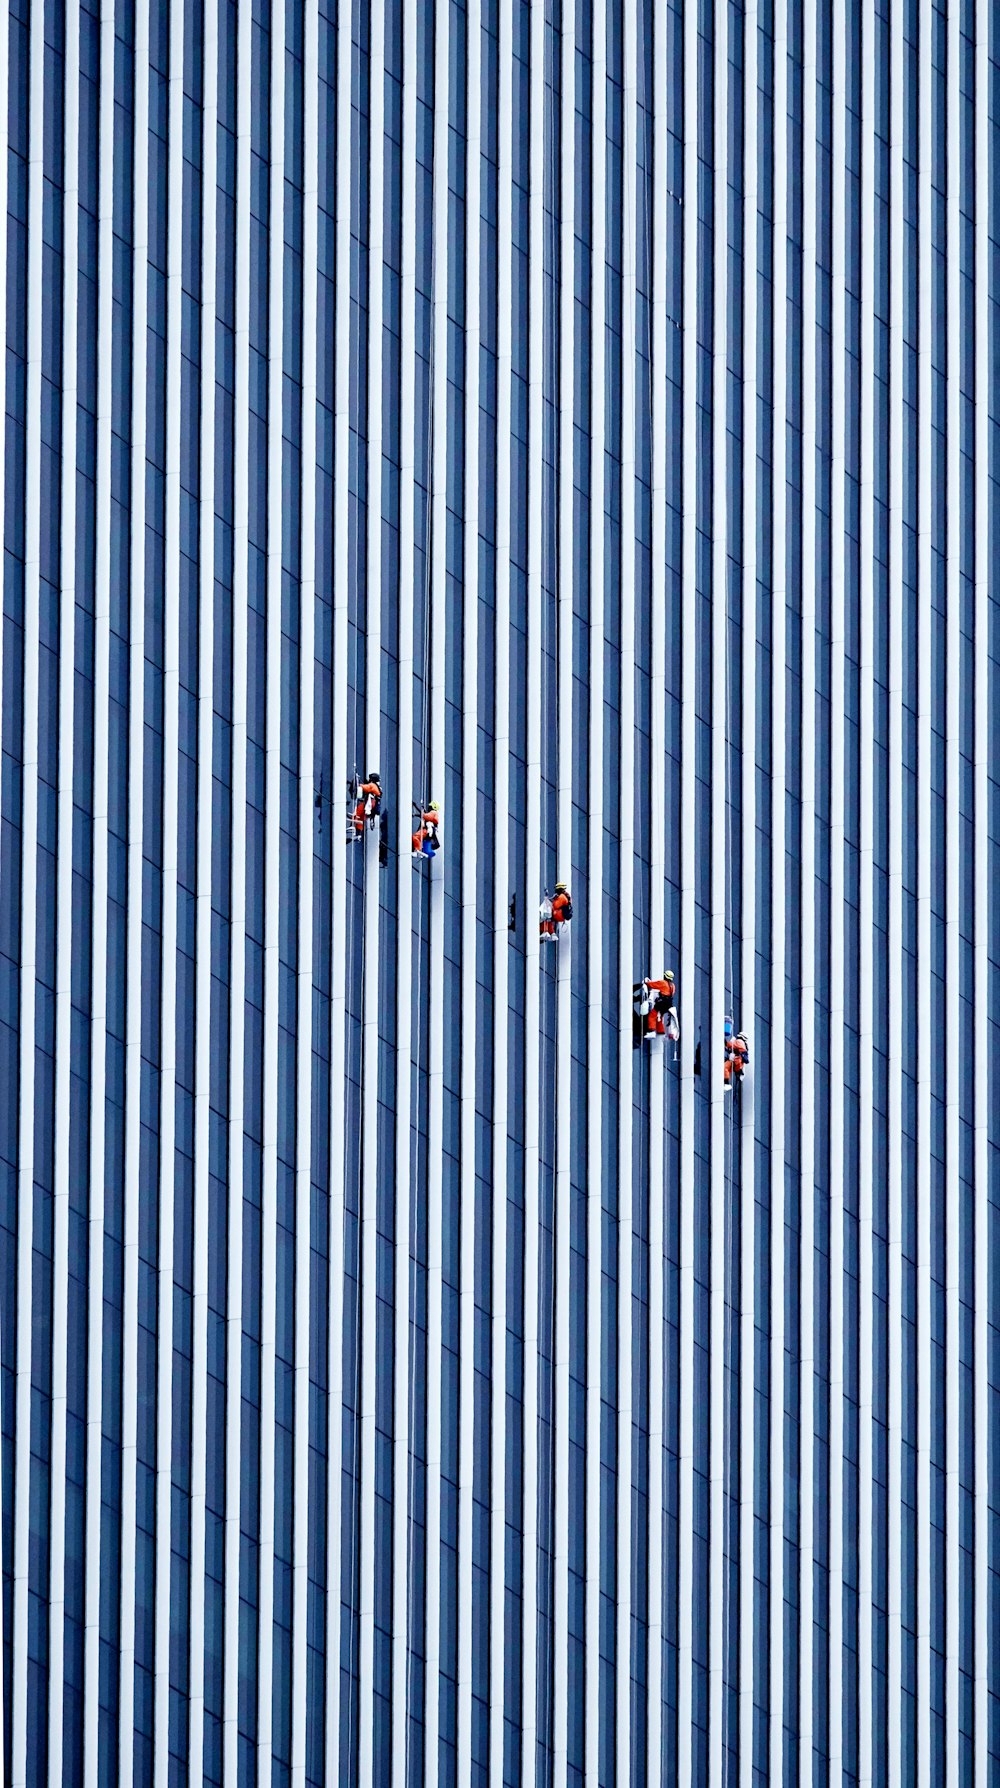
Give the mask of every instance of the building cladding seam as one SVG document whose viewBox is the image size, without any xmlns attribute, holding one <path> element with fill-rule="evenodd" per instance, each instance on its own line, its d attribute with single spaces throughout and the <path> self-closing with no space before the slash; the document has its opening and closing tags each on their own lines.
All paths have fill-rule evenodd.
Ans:
<svg viewBox="0 0 1000 1788">
<path fill-rule="evenodd" d="M 473 1784 L 694 1781 L 988 1782 L 996 1773 L 990 1327 L 994 918 L 991 242 L 997 42 L 987 0 L 736 0 L 712 11 L 681 0 L 167 0 L 11 0 L 0 72 L 7 121 L 0 825 L 0 1376 L 4 1781 Z M 674 969 L 681 1037 L 633 1041 L 633 982 Z M 347 780 L 379 771 L 384 822 L 354 837 Z M 534 916 L 557 879 L 570 882 L 575 916 L 551 945 Z M 441 806 L 438 854 L 411 856 L 411 810 Z M 751 1045 L 743 1084 L 723 1086 L 723 1018 Z"/>
</svg>

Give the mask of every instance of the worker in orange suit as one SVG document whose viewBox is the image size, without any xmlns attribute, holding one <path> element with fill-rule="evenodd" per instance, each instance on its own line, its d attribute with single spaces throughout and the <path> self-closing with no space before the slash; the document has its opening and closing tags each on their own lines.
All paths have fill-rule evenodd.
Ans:
<svg viewBox="0 0 1000 1788">
<path fill-rule="evenodd" d="M 353 819 L 355 838 L 361 838 L 366 820 L 373 821 L 379 813 L 382 795 L 382 791 L 378 771 L 369 774 L 365 780 L 358 784 Z"/>
<path fill-rule="evenodd" d="M 680 1035 L 675 1003 L 675 979 L 672 971 L 667 970 L 660 978 L 648 977 L 634 987 L 633 993 L 635 1008 L 643 1022 L 643 1040 L 648 1040 L 655 1036 L 667 1035 L 676 1042 Z"/>
<path fill-rule="evenodd" d="M 744 1032 L 727 1037 L 725 1046 L 724 1069 L 724 1080 L 725 1090 L 730 1091 L 741 1083 L 746 1068 L 749 1062 L 749 1047 Z"/>
<path fill-rule="evenodd" d="M 540 941 L 556 944 L 561 927 L 572 918 L 572 901 L 565 882 L 557 882 L 554 894 L 550 897 L 546 891 L 539 907 L 540 931 Z"/>
<path fill-rule="evenodd" d="M 416 830 L 412 833 L 412 854 L 415 859 L 425 857 L 434 858 L 440 845 L 439 831 L 440 813 L 438 802 L 431 802 L 425 811 L 414 804 L 414 815 L 418 822 Z"/>
</svg>

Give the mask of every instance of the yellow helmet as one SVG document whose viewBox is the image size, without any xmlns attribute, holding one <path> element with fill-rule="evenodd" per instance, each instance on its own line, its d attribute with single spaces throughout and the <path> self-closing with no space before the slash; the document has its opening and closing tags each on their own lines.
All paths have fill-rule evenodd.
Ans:
<svg viewBox="0 0 1000 1788">
<path fill-rule="evenodd" d="M 562 892 L 566 891 L 566 884 L 561 881 L 556 883 L 555 890 L 557 892 Z"/>
<path fill-rule="evenodd" d="M 438 803 L 434 801 L 429 803 L 429 807 L 428 811 L 433 812 L 438 812 L 439 808 Z"/>
</svg>

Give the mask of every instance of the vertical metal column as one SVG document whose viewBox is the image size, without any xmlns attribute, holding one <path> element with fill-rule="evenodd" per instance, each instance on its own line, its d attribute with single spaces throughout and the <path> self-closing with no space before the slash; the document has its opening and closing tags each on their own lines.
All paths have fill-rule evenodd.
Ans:
<svg viewBox="0 0 1000 1788">
<path fill-rule="evenodd" d="M 800 1451 L 799 1502 L 800 1530 L 800 1703 L 800 1778 L 808 1783 L 813 1768 L 815 1616 L 814 1593 L 815 1538 L 814 1533 L 815 1335 L 815 1059 L 816 1037 L 815 991 L 816 725 L 815 702 L 816 676 L 816 465 L 817 443 L 816 391 L 817 263 L 817 84 L 815 7 L 804 5 L 802 157 L 802 545 L 801 568 L 801 851 L 800 874 L 801 969 L 800 1157 Z"/>
<path fill-rule="evenodd" d="M 728 511 L 726 422 L 728 367 L 728 10 L 717 9 L 714 22 L 713 165 L 712 467 L 711 674 L 712 704 L 711 776 L 711 975 L 707 1050 L 703 1050 L 703 1076 L 707 1071 L 711 1113 L 709 1383 L 708 1649 L 709 1663 L 708 1747 L 709 1781 L 713 1788 L 721 1788 L 723 1776 L 726 1571 L 725 1478 L 726 1197 L 725 1148 L 727 1113 L 719 1059 L 726 1007 L 727 961 L 727 890 L 731 885 L 729 793 L 728 612 Z"/>
<path fill-rule="evenodd" d="M 243 1245 L 247 899 L 246 851 L 234 847 L 231 854 L 230 933 L 229 1183 L 226 1342 L 226 1514 L 224 1684 L 224 1788 L 239 1788 L 241 1487 L 242 1460 Z M 249 438 L 250 321 L 251 145 L 251 17 L 246 7 L 238 9 L 237 76 L 235 351 L 234 445 Z M 249 487 L 248 456 L 234 451 L 232 653 L 233 695 L 232 726 L 232 827 L 235 847 L 245 823 L 247 792 Z"/>
<path fill-rule="evenodd" d="M 902 1617 L 903 1447 L 903 1353 L 905 1334 L 902 1297 L 903 1275 L 902 1125 L 903 857 L 904 813 L 902 771 L 903 727 L 903 589 L 904 556 L 903 496 L 904 212 L 904 124 L 903 91 L 905 58 L 901 6 L 890 8 L 891 50 L 890 81 L 890 305 L 889 440 L 897 445 L 889 459 L 889 863 L 888 996 L 889 1034 L 887 1153 L 888 1213 L 888 1484 L 887 1735 L 889 1788 L 900 1788 L 902 1781 Z"/>
<path fill-rule="evenodd" d="M 696 902 L 695 816 L 696 812 L 696 586 L 697 564 L 698 184 L 698 49 L 697 6 L 689 0 L 684 9 L 684 209 L 683 274 L 682 577 L 690 598 L 682 612 L 681 816 L 680 837 L 681 881 L 681 964 L 695 964 Z M 678 1606 L 678 1775 L 680 1782 L 692 1781 L 692 1723 L 694 1707 L 694 1370 L 695 1097 L 694 1076 L 695 1025 L 693 996 L 688 1003 L 692 1021 L 685 1023 L 681 1038 L 680 1311 L 679 1541 Z M 703 1071 L 711 1075 L 712 1035 L 702 1051 Z"/>
<path fill-rule="evenodd" d="M 450 24 L 448 0 L 435 0 L 433 226 L 433 389 L 431 523 L 432 564 L 427 587 L 430 594 L 431 656 L 431 721 L 430 784 L 445 780 L 445 595 L 447 507 L 448 322 L 447 303 L 449 265 L 448 183 Z M 430 1078 L 427 1221 L 428 1225 L 426 1620 L 425 1663 L 425 1769 L 428 1788 L 436 1788 L 439 1765 L 441 1633 L 443 1285 L 442 1257 L 444 1013 L 441 1000 L 430 1002 Z M 444 962 L 444 876 L 433 877 L 430 888 L 430 961 Z"/>
<path fill-rule="evenodd" d="M 159 1098 L 159 1173 L 155 1639 L 154 1654 L 154 1778 L 158 1788 L 168 1780 L 170 1744 L 170 1646 L 172 1585 L 173 1421 L 175 1245 L 174 1205 L 176 1120 L 179 770 L 180 688 L 180 531 L 183 136 L 184 93 L 183 88 L 184 0 L 170 0 L 167 144 L 168 197 L 166 307 L 166 502 L 164 547 L 161 980 Z"/>
<path fill-rule="evenodd" d="M 52 1380 L 49 1602 L 48 1769 L 52 1782 L 63 1780 L 63 1751 L 65 1643 L 67 1387 L 68 1373 L 70 1113 L 72 1009 L 74 724 L 76 555 L 77 365 L 79 196 L 79 12 L 72 6 L 65 11 L 64 80 L 63 212 L 62 475 L 60 529 L 58 833 L 56 860 L 55 1117 L 53 1146 L 54 1174 L 52 1269 Z"/>
<path fill-rule="evenodd" d="M 787 501 L 788 79 L 787 0 L 774 0 L 773 267 L 772 526 L 771 834 L 772 874 L 770 929 L 772 972 L 771 1009 L 771 1211 L 770 1268 L 771 1350 L 770 1360 L 769 1735 L 767 1758 L 770 1780 L 777 1786 L 783 1782 L 785 1719 L 792 1719 L 793 1707 L 786 1707 L 785 1674 L 785 1311 L 786 1001 L 786 797 L 788 760 L 786 738 L 786 649 L 788 572 Z"/>
<path fill-rule="evenodd" d="M 552 275 L 558 278 L 559 346 L 556 447 L 558 470 L 556 659 L 558 684 L 558 728 L 556 878 L 569 879 L 573 865 L 573 655 L 575 568 L 573 529 L 574 491 L 575 254 L 576 196 L 575 169 L 575 6 L 561 4 L 560 61 L 560 134 L 557 142 L 554 123 L 547 134 L 553 149 L 552 192 L 559 195 L 560 229 L 558 264 Z M 557 1005 L 556 1030 L 556 1176 L 553 1218 L 555 1436 L 554 1441 L 554 1607 L 553 1636 L 554 1707 L 553 1782 L 562 1784 L 567 1778 L 570 1720 L 570 1619 L 569 1610 L 571 1331 L 570 1293 L 572 1204 L 571 1159 L 572 1041 L 571 971 L 575 939 L 572 929 L 556 946 Z"/>
<path fill-rule="evenodd" d="M 281 818 L 282 628 L 282 538 L 283 432 L 277 421 L 283 414 L 284 256 L 284 150 L 285 86 L 284 8 L 279 6 L 271 18 L 268 244 L 268 390 L 265 798 L 263 1058 L 263 1117 L 260 1309 L 260 1455 L 257 1750 L 259 1778 L 266 1780 L 273 1763 L 273 1720 L 276 1424 L 276 1326 L 279 1034 L 281 886 L 280 882 Z"/>
<path fill-rule="evenodd" d="M 528 440 L 529 448 L 528 503 L 527 752 L 525 922 L 525 1001 L 524 1364 L 522 1686 L 522 1778 L 527 1788 L 540 1768 L 537 1751 L 538 1693 L 538 1545 L 540 1473 L 538 1451 L 540 1234 L 540 1122 L 541 1078 L 538 902 L 540 890 L 541 748 L 542 543 L 544 316 L 544 5 L 536 0 L 531 10 L 530 77 L 529 314 Z"/>
<path fill-rule="evenodd" d="M 918 495 L 917 574 L 918 583 L 917 714 L 917 987 L 929 987 L 932 973 L 932 860 L 931 856 L 932 716 L 931 643 L 933 474 L 931 420 L 932 416 L 933 172 L 932 48 L 933 10 L 931 0 L 920 0 L 918 227 L 918 385 L 917 418 Z M 931 1513 L 932 1301 L 931 1247 L 932 1243 L 932 1091 L 930 1051 L 919 1052 L 916 1066 L 917 1096 L 916 1179 L 917 1203 L 917 1474 L 916 1497 L 917 1567 L 917 1776 L 919 1788 L 931 1788 L 931 1574 L 933 1550 Z"/>
<path fill-rule="evenodd" d="M 988 542 L 990 507 L 989 461 L 990 323 L 989 298 L 990 215 L 990 31 L 994 10 L 987 0 L 977 0 L 975 58 L 975 493 L 975 729 L 974 808 L 975 819 L 974 1044 L 976 1064 L 989 1060 L 988 1020 L 990 889 L 989 851 L 990 745 L 987 718 L 990 712 L 991 679 L 988 650 L 990 615 L 990 562 Z M 991 1237 L 989 1197 L 989 1089 L 986 1077 L 977 1072 L 975 1100 L 975 1308 L 974 1312 L 975 1408 L 975 1616 L 974 1755 L 976 1788 L 985 1788 L 990 1773 L 989 1732 L 990 1489 L 991 1485 L 988 1412 L 989 1388 L 989 1276 Z"/>
<path fill-rule="evenodd" d="M 756 0 L 748 0 L 744 20 L 743 268 L 743 297 L 742 618 L 742 799 L 740 953 L 741 1029 L 758 1010 L 756 994 L 757 683 L 758 473 L 757 283 L 758 277 L 758 18 Z M 739 1539 L 739 1775 L 742 1788 L 752 1788 L 755 1673 L 762 1670 L 754 1655 L 755 1589 L 754 1556 L 755 1516 L 755 1478 L 766 1473 L 766 1460 L 756 1457 L 754 1410 L 757 1386 L 755 1334 L 757 1320 L 755 1266 L 756 1232 L 755 1151 L 755 1103 L 753 1082 L 748 1076 L 739 1094 L 739 1149 L 740 1301 L 739 1356 L 740 1373 L 739 1470 L 740 1504 Z"/>
<path fill-rule="evenodd" d="M 364 953 L 360 1248 L 359 1298 L 360 1474 L 359 1518 L 358 1783 L 375 1780 L 375 1588 L 376 1424 L 379 1332 L 377 1282 L 378 1257 L 379 1123 L 380 885 L 377 842 L 366 828 L 362 836 L 364 887 L 364 935 L 356 944 Z M 381 693 L 382 671 L 382 529 L 384 324 L 381 299 L 384 280 L 384 183 L 385 9 L 379 0 L 369 0 L 367 299 L 368 352 L 366 510 L 367 533 L 365 631 L 365 777 L 382 763 Z M 388 789 L 382 768 L 387 803 L 402 799 L 402 791 Z M 360 207 L 364 201 L 359 169 L 353 187 Z"/>
<path fill-rule="evenodd" d="M 843 1771 L 844 1697 L 844 1410 L 845 1088 L 844 912 L 845 890 L 845 795 L 847 764 L 845 752 L 846 500 L 846 355 L 845 322 L 847 263 L 846 222 L 846 91 L 848 46 L 845 25 L 845 0 L 833 0 L 831 255 L 832 271 L 830 610 L 829 953 L 830 966 L 829 1145 L 829 1281 L 828 1656 L 828 1751 L 831 1774 L 835 1777 Z"/>
<path fill-rule="evenodd" d="M 218 75 L 218 0 L 207 0 L 204 9 L 202 153 L 202 309 L 201 360 L 198 701 L 198 810 L 197 815 L 195 1105 L 191 1479 L 191 1574 L 189 1662 L 190 1704 L 188 1763 L 190 1781 L 195 1784 L 204 1773 L 206 1513 L 208 1461 L 209 1243 L 211 1059 L 216 1040 L 211 1035 L 212 985 L 212 894 L 214 714 L 216 338 Z"/>
<path fill-rule="evenodd" d="M 508 888 L 501 873 L 509 858 L 510 749 L 511 459 L 511 231 L 497 227 L 497 253 L 496 665 L 494 723 L 495 782 L 494 857 L 497 868 L 493 915 L 495 1045 L 494 1088 L 491 1371 L 490 1671 L 493 1688 L 490 1710 L 490 1786 L 503 1781 L 509 1661 L 505 1641 L 506 1605 L 506 1530 L 508 1515 L 506 1493 L 507 1447 L 507 1251 L 509 1067 L 509 985 Z M 511 91 L 512 69 L 511 8 L 508 3 L 498 7 L 498 220 L 511 203 Z M 531 920 L 526 902 L 523 923 Z"/>
<path fill-rule="evenodd" d="M 962 289 L 960 256 L 963 222 L 961 212 L 961 8 L 956 2 L 947 9 L 947 242 L 946 593 L 945 944 L 945 1239 L 945 1771 L 948 1788 L 958 1788 L 961 1744 L 960 1607 L 962 1552 L 960 1541 L 960 1420 L 966 1403 L 961 1355 L 961 1243 L 964 1228 L 961 1164 L 962 1124 L 960 1088 L 976 1072 L 977 1062 L 968 1060 L 963 1044 L 960 997 L 962 964 L 961 908 L 963 857 L 961 731 L 962 709 L 962 565 L 963 479 L 961 444 Z"/>
<path fill-rule="evenodd" d="M 605 12 L 598 6 L 592 12 L 592 177 L 591 336 L 590 551 L 589 734 L 587 1107 L 589 1161 L 601 1164 L 603 1154 L 604 799 L 605 529 L 604 525 L 606 333 L 607 24 Z M 585 1779 L 596 1783 L 602 1750 L 610 1751 L 611 1734 L 602 1730 L 601 1681 L 601 1379 L 603 1328 L 602 1265 L 603 1215 L 601 1173 L 594 1173 L 588 1188 L 587 1230 L 586 1605 L 586 1658 Z"/>
<path fill-rule="evenodd" d="M 312 1220 L 314 991 L 315 781 L 318 756 L 323 763 L 323 741 L 317 755 L 315 697 L 316 681 L 317 431 L 319 168 L 318 137 L 319 95 L 319 25 L 317 0 L 305 0 L 303 23 L 303 195 L 301 543 L 299 689 L 297 1048 L 297 1113 L 295 1170 L 294 1465 L 295 1502 L 292 1579 L 291 1788 L 305 1788 L 309 1724 L 319 1722 L 319 1710 L 307 1700 L 310 1525 L 310 1333 Z M 336 1456 L 332 1423 L 327 1428 L 327 1460 Z M 331 849 L 337 850 L 335 803 L 331 812 Z"/>
<path fill-rule="evenodd" d="M 616 1748 L 618 1781 L 631 1781 L 634 1769 L 631 1678 L 632 1672 L 633 1541 L 632 1532 L 633 1444 L 633 1305 L 634 1295 L 633 1136 L 636 1119 L 633 1101 L 632 986 L 635 975 L 635 626 L 636 526 L 636 235 L 635 212 L 636 162 L 636 0 L 623 0 L 623 111 L 621 416 L 620 579 L 620 789 L 618 1016 L 619 1020 L 618 1107 L 619 1140 L 617 1201 L 618 1385 L 616 1628 Z"/>
<path fill-rule="evenodd" d="M 234 847 L 231 854 L 230 931 L 231 996 L 230 1003 L 228 1248 L 226 1338 L 226 1516 L 224 1682 L 224 1788 L 239 1788 L 242 1417 L 244 1135 L 245 1108 L 247 887 L 245 850 Z M 237 71 L 235 360 L 234 445 L 249 438 L 250 321 L 251 145 L 251 19 L 246 7 L 238 9 Z M 248 456 L 234 451 L 232 653 L 233 695 L 232 726 L 232 821 L 235 847 L 245 823 L 247 795 L 249 478 Z"/>
<path fill-rule="evenodd" d="M 348 1160 L 347 997 L 350 946 L 362 947 L 348 931 L 348 852 L 354 845 L 338 847 L 335 799 L 333 806 L 332 877 L 330 1068 L 331 1102 L 328 1309 L 329 1456 L 327 1470 L 327 1593 L 325 1775 L 328 1782 L 340 1781 L 344 1765 L 350 1773 L 353 1758 L 342 1753 L 342 1725 L 353 1709 L 353 1689 L 348 1679 L 346 1710 L 342 1699 L 343 1611 L 343 1459 L 347 1196 L 346 1169 Z M 337 791 L 351 770 L 349 727 L 349 509 L 351 438 L 350 414 L 351 372 L 352 12 L 351 0 L 339 0 L 337 13 L 335 389 L 333 511 L 333 672 L 332 676 L 331 783 Z"/>
<path fill-rule="evenodd" d="M 93 909 L 92 924 L 90 1203 L 88 1229 L 88 1298 L 85 1635 L 84 1668 L 84 1777 L 86 1788 L 97 1788 L 99 1763 L 102 1406 L 103 1396 L 105 1119 L 107 1030 L 109 836 L 108 805 L 110 662 L 110 529 L 97 524 L 95 548 L 94 647 Z M 113 210 L 115 22 L 113 0 L 104 0 L 101 11 L 98 260 L 98 381 L 96 517 L 110 514 L 112 431 Z M 136 141 L 139 146 L 145 99 L 137 90 Z M 16 1742 L 18 1726 L 18 1676 L 15 1670 L 12 1720 Z M 17 1781 L 17 1747 L 15 1741 L 12 1783 Z M 18 1647 L 15 1587 L 15 1658 Z"/>
<path fill-rule="evenodd" d="M 412 1534 L 410 1473 L 416 1469 L 415 1399 L 411 1353 L 412 1287 L 417 1249 L 416 1227 L 412 1213 L 412 1058 L 422 1023 L 419 981 L 414 1002 L 412 927 L 414 880 L 409 861 L 412 793 L 423 801 L 428 791 L 413 788 L 413 642 L 415 599 L 415 459 L 416 443 L 415 350 L 416 308 L 417 0 L 403 0 L 402 182 L 400 384 L 400 494 L 398 634 L 398 788 L 395 796 L 396 846 L 399 868 L 397 900 L 396 1073 L 395 1300 L 393 1430 L 392 1788 L 408 1788 L 410 1660 L 414 1613 L 409 1604 Z"/>
<path fill-rule="evenodd" d="M 652 319 L 649 372 L 652 395 L 650 458 L 652 538 L 651 624 L 651 720 L 650 955 L 665 949 L 666 787 L 666 673 L 667 281 L 665 216 L 671 199 L 667 169 L 667 35 L 664 6 L 652 4 L 652 92 L 644 91 L 648 130 L 653 136 L 652 206 L 647 218 L 647 276 Z M 666 1338 L 665 1315 L 665 1076 L 677 1070 L 665 1047 L 662 1064 L 654 1062 L 650 1071 L 648 1424 L 649 1428 L 648 1538 L 648 1687 L 647 1778 L 652 1785 L 664 1780 L 663 1714 L 664 1524 L 669 1495 L 664 1442 Z M 683 981 L 677 983 L 683 1011 Z M 686 1011 L 693 1012 L 693 1000 L 688 996 Z"/>
<path fill-rule="evenodd" d="M 874 979 L 875 851 L 874 788 L 877 760 L 875 749 L 875 399 L 876 379 L 875 356 L 875 10 L 873 0 L 862 0 L 861 149 L 860 538 L 860 605 L 859 952 L 858 1344 L 859 1379 L 858 1648 L 858 1779 L 862 1788 L 873 1779 L 873 1722 L 876 1717 L 873 1675 L 874 1355 L 874 1097 L 876 990 Z"/>
<path fill-rule="evenodd" d="M 13 1606 L 13 1700 L 11 1710 L 11 1788 L 27 1788 L 29 1759 L 27 1753 L 28 1704 L 30 1531 L 34 1210 L 35 1199 L 34 1066 L 36 1039 L 36 983 L 39 715 L 42 334 L 44 126 L 44 9 L 36 4 L 30 14 L 29 91 L 27 375 L 24 548 L 22 796 L 20 1048 L 17 1225 L 17 1346 L 15 1370 L 15 1412 Z M 100 1477 L 100 1446 L 93 1453 L 95 1476 L 88 1471 L 88 1489 Z M 95 878 L 98 843 L 97 792 L 95 785 Z M 110 425 L 110 355 L 107 386 L 108 429 Z M 101 1151 L 101 1207 L 103 1219 L 103 1155 Z M 104 463 L 110 472 L 110 448 Z"/>
<path fill-rule="evenodd" d="M 477 993 L 477 916 L 479 804 L 478 761 L 480 343 L 481 23 L 480 0 L 468 0 L 466 30 L 467 58 L 465 370 L 462 779 L 461 854 L 461 966 L 462 1012 L 475 1019 L 473 1039 L 463 1048 L 461 1076 L 461 1146 L 458 1549 L 458 1721 L 457 1769 L 460 1782 L 472 1780 L 473 1559 L 474 1419 L 476 1343 L 476 1088 L 478 1060 L 491 1043 L 479 1021 Z"/>
</svg>

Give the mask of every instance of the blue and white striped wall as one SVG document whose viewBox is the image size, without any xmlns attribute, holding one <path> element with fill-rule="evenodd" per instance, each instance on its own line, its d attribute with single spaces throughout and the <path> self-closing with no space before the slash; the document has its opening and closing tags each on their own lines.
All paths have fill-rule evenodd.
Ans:
<svg viewBox="0 0 1000 1788">
<path fill-rule="evenodd" d="M 681 0 L 168 0 L 11 0 L 0 72 L 6 123 L 4 618 L 0 638 L 0 1304 L 4 1784 L 287 1784 L 990 1783 L 999 1770 L 994 1546 L 997 1064 L 995 609 L 998 34 L 987 0 L 749 0 L 696 7 Z M 682 1042 L 632 1050 L 632 981 L 673 968 Z M 345 842 L 347 777 L 380 769 L 389 852 Z M 571 883 L 575 918 L 555 950 L 537 940 L 536 904 L 558 878 Z M 749 1036 L 752 1066 L 739 1096 L 724 1093 L 719 1048 L 727 1012 Z M 411 803 L 441 802 L 443 850 L 410 863 Z"/>
</svg>

